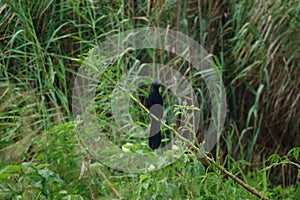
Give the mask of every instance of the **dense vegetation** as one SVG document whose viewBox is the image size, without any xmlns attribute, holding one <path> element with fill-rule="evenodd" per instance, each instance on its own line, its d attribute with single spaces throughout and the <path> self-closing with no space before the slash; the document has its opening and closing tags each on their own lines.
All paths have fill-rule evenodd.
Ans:
<svg viewBox="0 0 300 200">
<path fill-rule="evenodd" d="M 33 1 L 1 0 L 0 5 L 0 157 L 0 199 L 111 199 L 115 198 L 134 199 L 253 199 L 258 198 L 225 174 L 218 168 L 219 164 L 270 199 L 298 199 L 300 195 L 300 165 L 299 161 L 300 141 L 300 4 L 298 0 L 284 1 L 246 1 L 221 0 L 211 1 L 133 1 L 69 0 L 61 1 L 47 0 Z M 201 44 L 212 56 L 222 74 L 227 94 L 228 112 L 224 130 L 215 148 L 211 153 L 216 163 L 201 162 L 191 148 L 174 163 L 158 171 L 143 173 L 129 173 L 112 169 L 103 164 L 100 159 L 95 161 L 81 144 L 72 115 L 72 90 L 75 78 L 84 58 L 90 50 L 110 36 L 119 32 L 149 26 L 173 29 L 186 34 Z M 119 146 L 132 142 L 131 150 L 146 149 L 147 141 L 118 136 L 118 127 L 111 118 L 110 99 L 116 81 L 137 63 L 150 62 L 158 59 L 163 63 L 172 65 L 185 75 L 189 65 L 176 56 L 153 50 L 125 53 L 116 65 L 107 69 L 98 86 L 97 92 L 98 102 L 97 113 L 103 129 Z M 148 114 L 131 101 L 130 112 L 136 122 L 143 124 L 149 124 Z M 192 77 L 193 88 L 201 88 L 204 99 L 208 99 L 203 81 Z M 148 85 L 135 93 L 134 97 L 144 103 L 148 90 Z M 164 98 L 170 98 L 167 102 L 176 102 L 168 90 L 164 90 Z M 209 120 L 209 115 L 203 115 L 202 121 Z"/>
</svg>

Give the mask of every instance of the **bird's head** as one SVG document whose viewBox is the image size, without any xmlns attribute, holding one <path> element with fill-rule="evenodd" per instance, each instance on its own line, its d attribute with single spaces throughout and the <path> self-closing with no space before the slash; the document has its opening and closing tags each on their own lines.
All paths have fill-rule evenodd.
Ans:
<svg viewBox="0 0 300 200">
<path fill-rule="evenodd" d="M 154 81 L 154 83 L 153 81 L 150 89 L 150 92 L 154 92 L 154 91 L 158 92 L 160 87 L 162 86 L 162 81 Z"/>
<path fill-rule="evenodd" d="M 158 88 L 162 86 L 162 81 L 158 80 L 160 81 L 154 81 L 151 86 L 151 87 L 156 88 Z"/>
</svg>

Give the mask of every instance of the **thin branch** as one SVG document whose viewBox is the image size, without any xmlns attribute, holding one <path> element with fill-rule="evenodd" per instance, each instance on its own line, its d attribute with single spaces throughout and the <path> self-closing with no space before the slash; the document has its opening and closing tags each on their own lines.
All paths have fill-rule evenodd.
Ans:
<svg viewBox="0 0 300 200">
<path fill-rule="evenodd" d="M 118 198 L 121 198 L 121 195 L 119 193 L 114 187 L 110 181 L 109 181 L 104 172 L 103 173 L 100 167 L 96 169 L 100 170 L 99 171 L 99 172 L 111 188 L 113 192 L 114 192 L 117 197 L 118 195 Z"/>
<path fill-rule="evenodd" d="M 231 173 L 232 172 L 227 171 L 224 167 L 219 164 L 218 164 L 211 158 L 205 154 L 205 158 L 207 162 L 211 165 L 213 164 L 214 165 L 225 174 L 229 176 L 231 178 L 236 182 L 253 194 L 260 198 L 260 199 L 267 200 L 269 199 L 263 195 L 254 188 L 250 186 L 236 176 Z"/>
</svg>

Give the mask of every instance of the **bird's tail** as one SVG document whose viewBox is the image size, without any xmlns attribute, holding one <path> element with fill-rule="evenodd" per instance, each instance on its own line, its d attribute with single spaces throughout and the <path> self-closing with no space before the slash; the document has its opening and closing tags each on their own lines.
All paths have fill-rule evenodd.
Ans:
<svg viewBox="0 0 300 200">
<path fill-rule="evenodd" d="M 160 126 L 160 122 L 156 121 L 157 120 L 153 120 L 151 121 L 150 134 L 149 141 L 149 145 L 151 149 L 155 149 L 159 147 L 161 143 L 161 137 Z"/>
</svg>

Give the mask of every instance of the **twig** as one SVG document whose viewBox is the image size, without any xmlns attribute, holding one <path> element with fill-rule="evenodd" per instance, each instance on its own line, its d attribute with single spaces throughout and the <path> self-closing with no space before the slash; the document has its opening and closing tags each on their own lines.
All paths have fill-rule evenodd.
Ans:
<svg viewBox="0 0 300 200">
<path fill-rule="evenodd" d="M 99 172 L 111 188 L 113 192 L 114 192 L 117 197 L 118 195 L 118 198 L 121 198 L 121 196 L 117 190 L 116 190 L 112 184 L 108 179 L 104 173 L 102 171 L 100 167 L 96 169 L 100 170 L 99 171 Z"/>
<path fill-rule="evenodd" d="M 87 173 L 88 171 L 88 175 L 89 185 L 90 183 L 89 189 L 91 194 L 92 200 L 95 200 L 96 199 L 92 188 L 92 183 L 90 169 L 88 169 Z"/>
<path fill-rule="evenodd" d="M 108 184 L 112 190 L 118 198 L 121 198 L 121 196 L 117 190 L 116 190 L 112 184 L 108 179 L 104 173 L 102 171 L 100 167 L 96 169 L 100 170 L 99 171 L 99 172 L 104 179 Z M 89 163 L 88 164 L 87 170 L 88 172 L 88 177 L 90 184 L 90 192 L 93 200 L 95 199 L 94 196 L 94 195 L 91 185 L 91 175 L 90 170 L 91 168 Z M 89 162 L 90 161 L 87 161 L 91 159 L 84 159 L 83 162 L 81 172 L 79 177 L 79 181 L 82 178 L 85 170 L 86 169 L 85 162 Z M 84 142 L 82 141 L 80 136 L 78 134 L 80 144 L 84 147 L 85 147 Z M 86 148 L 86 152 L 91 156 L 94 157 L 93 153 L 88 150 L 90 149 Z"/>
<path fill-rule="evenodd" d="M 207 162 L 211 165 L 213 164 L 214 165 L 225 174 L 229 176 L 231 178 L 236 182 L 253 194 L 260 198 L 260 199 L 267 200 L 269 199 L 263 195 L 254 188 L 250 186 L 227 170 L 222 166 L 219 164 L 218 164 L 211 158 L 205 154 L 205 158 Z"/>
</svg>

